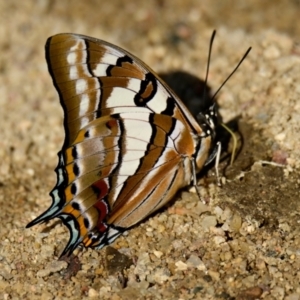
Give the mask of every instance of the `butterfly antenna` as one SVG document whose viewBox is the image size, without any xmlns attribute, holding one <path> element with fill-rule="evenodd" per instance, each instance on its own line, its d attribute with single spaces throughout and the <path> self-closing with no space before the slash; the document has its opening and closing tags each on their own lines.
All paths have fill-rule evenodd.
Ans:
<svg viewBox="0 0 300 300">
<path fill-rule="evenodd" d="M 227 82 L 236 71 L 247 56 L 251 50 L 252 48 L 253 47 L 249 47 L 244 55 L 237 65 L 234 69 L 229 75 L 226 79 L 221 85 L 215 93 L 211 99 L 214 100 L 221 89 Z M 210 55 L 209 56 L 210 58 Z"/>
<path fill-rule="evenodd" d="M 215 93 L 212 98 L 212 102 L 214 100 L 221 89 L 226 83 L 230 78 L 236 71 L 252 49 L 252 47 L 249 47 L 242 58 L 234 69 L 229 75 L 226 79 L 221 85 Z M 235 134 L 223 123 L 221 123 L 221 125 L 225 130 L 229 132 L 233 139 L 233 152 L 232 150 L 230 165 L 232 165 L 235 157 L 235 153 L 237 148 L 237 140 Z"/>
<path fill-rule="evenodd" d="M 203 99 L 206 99 L 207 87 L 207 83 L 208 79 L 209 69 L 211 58 L 212 47 L 214 39 L 216 34 L 216 30 L 214 30 L 211 37 L 209 46 L 208 59 L 206 72 L 205 81 L 203 96 Z"/>
</svg>

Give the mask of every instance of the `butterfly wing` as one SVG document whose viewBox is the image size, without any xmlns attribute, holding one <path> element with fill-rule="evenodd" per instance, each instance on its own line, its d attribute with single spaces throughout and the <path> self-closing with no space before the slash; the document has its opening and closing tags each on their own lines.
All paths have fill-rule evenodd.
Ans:
<svg viewBox="0 0 300 300">
<path fill-rule="evenodd" d="M 71 252 L 80 242 L 86 246 L 101 247 L 113 241 L 121 232 L 135 224 L 159 208 L 171 199 L 179 188 L 188 185 L 191 179 L 191 161 L 196 153 L 201 153 L 201 165 L 207 158 L 211 144 L 210 139 L 200 139 L 204 132 L 184 105 L 153 71 L 137 58 L 122 49 L 103 41 L 76 34 L 61 34 L 49 38 L 46 44 L 46 56 L 50 73 L 59 95 L 64 112 L 65 142 L 59 155 L 59 163 L 56 169 L 57 177 L 57 184 L 50 194 L 53 200 L 51 207 L 39 217 L 27 225 L 29 226 L 57 217 L 61 218 L 70 230 L 71 236 L 64 253 Z"/>
<path fill-rule="evenodd" d="M 162 80 L 157 78 L 154 72 L 140 60 L 124 50 L 106 42 L 85 36 L 72 34 L 59 34 L 48 39 L 46 46 L 46 57 L 50 73 L 53 79 L 54 84 L 60 96 L 61 104 L 64 110 L 66 137 L 64 146 L 70 145 L 80 129 L 93 120 L 105 115 L 128 111 L 146 111 L 173 116 L 197 133 L 201 132 L 201 128 L 181 101 L 179 100 Z"/>
</svg>

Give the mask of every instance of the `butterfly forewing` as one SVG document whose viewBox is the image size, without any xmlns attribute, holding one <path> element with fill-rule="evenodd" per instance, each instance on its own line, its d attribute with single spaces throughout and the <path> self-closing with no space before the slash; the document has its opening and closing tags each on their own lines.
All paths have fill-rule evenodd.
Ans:
<svg viewBox="0 0 300 300">
<path fill-rule="evenodd" d="M 178 101 L 174 101 L 175 96 L 166 87 L 154 74 L 152 70 L 144 65 L 140 60 L 123 50 L 105 42 L 84 36 L 69 34 L 61 34 L 48 39 L 46 46 L 46 56 L 50 72 L 54 83 L 60 95 L 61 102 L 65 112 L 65 124 L 67 132 L 66 142 L 72 143 L 79 130 L 93 120 L 103 115 L 109 115 L 114 113 L 138 111 L 154 112 L 160 114 L 167 114 L 176 118 L 184 123 L 191 124 L 191 129 L 199 134 L 200 128 L 183 104 Z"/>
<path fill-rule="evenodd" d="M 43 214 L 28 225 L 30 226 L 59 216 L 71 231 L 71 238 L 64 252 L 72 251 L 81 241 L 86 246 L 95 246 L 100 247 L 111 242 L 124 230 L 137 223 L 162 206 L 174 196 L 178 189 L 189 184 L 192 177 L 192 160 L 197 152 L 201 152 L 201 158 L 197 164 L 198 170 L 205 163 L 211 147 L 211 138 L 204 139 L 202 129 L 183 104 L 157 75 L 141 61 L 124 50 L 103 41 L 80 35 L 70 34 L 61 34 L 49 38 L 46 44 L 46 55 L 49 71 L 59 95 L 64 112 L 65 141 L 62 150 L 59 154 L 59 163 L 56 171 L 58 178 L 57 184 L 51 193 L 53 200 L 52 206 Z"/>
</svg>

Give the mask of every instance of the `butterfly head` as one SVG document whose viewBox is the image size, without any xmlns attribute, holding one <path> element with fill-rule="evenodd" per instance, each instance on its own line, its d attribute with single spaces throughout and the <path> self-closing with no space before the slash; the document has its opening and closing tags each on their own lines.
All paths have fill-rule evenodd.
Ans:
<svg viewBox="0 0 300 300">
<path fill-rule="evenodd" d="M 205 138 L 206 137 L 210 137 L 212 141 L 215 139 L 216 135 L 216 129 L 218 122 L 218 117 L 217 113 L 216 104 L 214 103 L 204 112 L 200 112 L 196 117 L 196 119 L 198 123 L 203 131 L 201 137 Z"/>
<path fill-rule="evenodd" d="M 217 112 L 216 103 L 213 103 L 205 110 L 197 114 L 196 119 L 198 123 L 201 128 L 202 132 L 198 137 L 198 147 L 196 147 L 195 157 L 196 167 L 196 171 L 199 172 L 204 166 L 208 164 L 215 159 L 217 153 L 218 145 L 216 138 L 216 132 L 218 124 L 218 116 Z"/>
</svg>

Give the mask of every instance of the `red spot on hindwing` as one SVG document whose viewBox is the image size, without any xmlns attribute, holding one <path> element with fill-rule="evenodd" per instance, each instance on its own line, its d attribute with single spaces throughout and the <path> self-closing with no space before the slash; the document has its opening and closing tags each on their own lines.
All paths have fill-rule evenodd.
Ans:
<svg viewBox="0 0 300 300">
<path fill-rule="evenodd" d="M 98 213 L 97 229 L 101 232 L 103 233 L 107 230 L 107 226 L 105 222 L 106 219 L 109 213 L 109 209 L 108 205 L 104 199 L 108 192 L 108 187 L 106 182 L 102 179 L 93 184 L 92 187 L 94 191 L 97 195 L 97 202 L 92 206 L 97 209 Z"/>
<path fill-rule="evenodd" d="M 118 125 L 117 121 L 112 119 L 113 120 L 110 120 L 107 122 L 106 123 L 107 128 L 112 129 L 114 127 L 118 126 Z"/>
<path fill-rule="evenodd" d="M 108 191 L 108 186 L 104 179 L 102 179 L 92 184 L 92 187 L 96 195 L 98 200 L 101 200 L 107 195 Z"/>
</svg>

